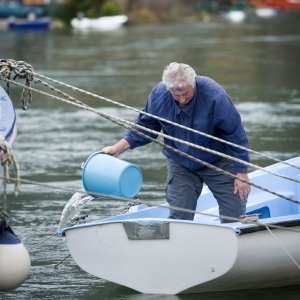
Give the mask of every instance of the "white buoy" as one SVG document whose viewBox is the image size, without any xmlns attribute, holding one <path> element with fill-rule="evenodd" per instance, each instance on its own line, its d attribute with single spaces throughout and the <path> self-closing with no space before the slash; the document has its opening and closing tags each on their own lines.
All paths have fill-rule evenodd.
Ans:
<svg viewBox="0 0 300 300">
<path fill-rule="evenodd" d="M 10 227 L 6 225 L 4 221 L 0 222 L 0 291 L 5 291 L 14 289 L 18 287 L 27 279 L 30 269 L 30 258 L 27 250 L 21 242 L 14 234 Z"/>
</svg>

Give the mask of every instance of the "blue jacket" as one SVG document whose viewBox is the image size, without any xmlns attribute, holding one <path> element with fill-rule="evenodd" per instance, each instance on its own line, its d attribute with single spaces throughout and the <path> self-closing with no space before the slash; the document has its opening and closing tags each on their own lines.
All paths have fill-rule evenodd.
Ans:
<svg viewBox="0 0 300 300">
<path fill-rule="evenodd" d="M 248 140 L 238 112 L 224 89 L 215 81 L 207 77 L 197 75 L 196 80 L 195 94 L 191 101 L 182 110 L 179 106 L 165 86 L 162 82 L 155 86 L 152 91 L 147 100 L 144 110 L 149 113 L 172 121 L 194 129 L 220 138 L 245 147 L 249 147 Z M 139 114 L 136 123 L 159 132 L 162 130 L 165 134 L 199 145 L 218 151 L 243 160 L 249 162 L 249 155 L 248 151 L 242 150 L 178 127 L 157 120 L 145 115 Z M 218 156 L 165 138 L 164 143 L 177 149 L 211 164 L 212 164 L 221 158 Z M 171 150 L 164 148 L 163 153 L 188 169 L 195 170 L 202 168 L 204 166 Z M 129 130 L 124 137 L 130 145 L 131 149 L 144 145 L 150 142 L 149 140 L 136 134 Z M 247 172 L 247 166 L 234 161 L 234 170 L 236 173 L 241 172 Z M 158 136 L 148 133 L 146 134 L 155 138 Z"/>
</svg>

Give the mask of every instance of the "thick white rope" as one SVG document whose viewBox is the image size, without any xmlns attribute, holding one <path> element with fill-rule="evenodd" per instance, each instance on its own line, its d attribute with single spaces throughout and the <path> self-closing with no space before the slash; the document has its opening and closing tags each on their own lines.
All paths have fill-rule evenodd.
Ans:
<svg viewBox="0 0 300 300">
<path fill-rule="evenodd" d="M 54 88 L 49 86 L 47 83 L 33 76 L 37 76 L 56 83 L 91 96 L 105 101 L 137 112 L 167 123 L 210 138 L 224 143 L 237 148 L 265 157 L 274 161 L 282 163 L 298 169 L 300 169 L 300 167 L 293 165 L 286 161 L 283 161 L 278 159 L 248 148 L 230 142 L 208 134 L 182 125 L 159 117 L 134 108 L 120 103 L 102 96 L 97 95 L 62 82 L 45 76 L 35 72 L 34 71 L 31 65 L 23 61 L 16 61 L 12 59 L 0 59 L 0 65 L 1 69 L 0 71 L 1 79 L 10 79 L 11 75 L 15 73 L 14 79 L 19 78 L 25 79 L 25 85 L 30 87 L 30 81 L 37 81 L 45 86 L 57 91 L 61 94 L 65 94 Z M 22 104 L 23 109 L 28 109 L 31 102 L 31 91 L 25 88 L 24 87 L 22 96 L 23 106 Z"/>
<path fill-rule="evenodd" d="M 188 144 L 188 145 L 202 150 L 207 151 L 226 158 L 240 162 L 247 165 L 251 165 L 260 169 L 263 171 L 279 177 L 299 183 L 300 181 L 296 179 L 284 176 L 274 172 L 265 169 L 259 166 L 240 160 L 219 152 L 198 145 L 192 144 L 187 142 L 173 137 L 147 128 L 126 120 L 109 115 L 93 108 L 83 103 L 76 99 L 76 101 L 71 101 L 36 89 L 31 87 L 25 87 L 30 90 L 45 96 L 67 103 L 87 110 L 95 113 L 100 116 L 128 129 L 148 139 L 153 142 L 158 144 L 165 148 L 167 148 L 179 154 L 215 170 L 239 180 L 248 183 L 248 184 L 278 196 L 287 200 L 295 203 L 300 204 L 300 201 L 295 200 L 288 197 L 279 193 L 274 192 L 252 182 L 243 179 L 229 172 L 227 172 L 201 160 L 185 153 L 181 151 L 170 146 L 160 142 L 146 135 L 141 132 L 134 129 L 133 127 L 138 127 L 143 130 L 151 133 L 156 135 L 160 135 L 171 140 L 175 140 L 182 143 Z M 24 85 L 10 80 L 5 80 L 19 86 L 24 87 Z"/>
<path fill-rule="evenodd" d="M 80 92 L 98 99 L 104 100 L 105 101 L 116 105 L 145 115 L 166 123 L 192 132 L 226 144 L 254 154 L 262 156 L 271 160 L 285 164 L 295 168 L 300 169 L 300 167 L 294 165 L 271 156 L 262 153 L 249 148 L 244 147 L 240 145 L 232 143 L 228 141 L 206 133 L 194 129 L 166 119 L 157 116 L 149 113 L 124 104 L 102 96 L 95 94 L 79 88 L 73 86 L 51 78 L 35 72 L 33 72 L 34 75 L 64 86 L 76 91 Z M 40 81 L 41 84 L 44 84 L 44 81 Z"/>
<path fill-rule="evenodd" d="M 225 154 L 202 146 L 194 144 L 154 130 L 148 128 L 126 120 L 121 118 L 118 118 L 95 109 L 80 101 L 68 95 L 67 95 L 70 100 L 59 97 L 39 90 L 31 87 L 27 87 L 20 83 L 10 80 L 6 79 L 4 80 L 8 82 L 21 87 L 26 88 L 39 94 L 61 101 L 93 112 L 102 117 L 128 129 L 129 130 L 134 131 L 133 127 L 136 127 L 144 131 L 178 142 L 200 150 L 209 152 L 222 157 L 238 162 L 245 165 L 253 167 L 267 173 L 289 180 L 300 183 L 300 180 L 283 175 L 276 172 L 271 171 L 259 166 L 242 160 Z M 160 143 L 154 139 L 150 138 L 148 135 L 144 135 L 139 131 L 135 131 L 137 134 L 142 135 L 146 138 L 156 143 L 161 145 L 163 147 L 171 149 L 176 149 L 164 144 Z M 208 164 L 201 160 L 189 155 L 185 154 L 184 156 L 188 157 L 191 159 L 209 167 L 213 165 Z M 235 178 L 245 182 L 250 182 L 240 179 L 242 178 L 236 177 Z M 182 152 L 179 150 L 175 152 Z"/>
<path fill-rule="evenodd" d="M 166 209 L 170 209 L 179 211 L 201 215 L 210 217 L 226 219 L 234 222 L 238 222 L 250 224 L 264 227 L 269 226 L 270 228 L 279 229 L 300 233 L 300 229 L 285 227 L 273 224 L 265 224 L 256 220 L 246 219 L 231 217 L 223 215 L 218 215 L 210 213 L 206 213 L 194 210 L 163 204 L 151 204 L 143 201 L 138 198 L 133 200 L 138 204 L 144 204 L 150 207 L 158 207 Z M 59 190 L 66 192 L 73 193 L 78 193 L 86 195 L 90 195 L 92 194 L 100 198 L 101 200 L 105 199 L 110 200 L 114 200 L 118 201 L 127 202 L 132 199 L 121 197 L 90 191 L 86 191 L 80 190 L 73 188 L 68 188 L 44 183 L 30 180 L 26 179 L 14 178 L 10 177 L 10 180 L 17 182 L 39 186 L 50 189 L 54 189 Z M 0 175 L 0 178 L 7 178 L 5 177 Z M 97 201 L 97 198 L 94 199 Z M 88 202 L 84 203 L 87 204 Z"/>
</svg>

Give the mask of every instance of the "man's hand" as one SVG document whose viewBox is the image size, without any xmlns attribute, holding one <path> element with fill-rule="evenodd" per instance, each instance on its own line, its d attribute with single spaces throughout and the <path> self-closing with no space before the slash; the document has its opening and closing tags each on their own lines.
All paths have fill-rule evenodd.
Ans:
<svg viewBox="0 0 300 300">
<path fill-rule="evenodd" d="M 124 139 L 122 139 L 114 145 L 110 146 L 108 146 L 104 147 L 101 151 L 105 153 L 116 157 L 118 156 L 125 151 L 130 148 L 130 146 L 128 142 Z"/>
<path fill-rule="evenodd" d="M 234 184 L 234 194 L 239 193 L 241 199 L 246 201 L 250 192 L 250 185 L 246 182 L 239 180 L 240 179 L 235 179 Z M 249 181 L 249 178 L 247 173 L 237 173 L 236 176 L 246 181 Z"/>
</svg>

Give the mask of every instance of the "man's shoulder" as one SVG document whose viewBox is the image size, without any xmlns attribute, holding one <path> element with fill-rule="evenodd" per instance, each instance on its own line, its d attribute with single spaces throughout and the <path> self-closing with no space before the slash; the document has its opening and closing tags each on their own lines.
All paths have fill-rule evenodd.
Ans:
<svg viewBox="0 0 300 300">
<path fill-rule="evenodd" d="M 160 82 L 153 88 L 151 93 L 156 96 L 159 96 L 167 93 L 168 91 L 164 83 L 162 82 Z"/>
<path fill-rule="evenodd" d="M 196 79 L 198 89 L 200 94 L 210 99 L 211 100 L 216 100 L 221 99 L 225 96 L 227 96 L 227 94 L 224 88 L 217 82 L 211 78 L 206 76 L 197 76 Z"/>
<path fill-rule="evenodd" d="M 198 76 L 200 75 L 196 76 L 196 80 L 197 84 L 201 86 L 202 87 L 218 89 L 220 88 L 223 89 L 221 85 L 218 82 L 211 78 L 206 76 Z"/>
<path fill-rule="evenodd" d="M 152 104 L 160 105 L 160 103 L 164 103 L 164 105 L 169 98 L 170 98 L 170 94 L 166 87 L 164 83 L 160 82 L 152 89 L 150 96 L 148 99 Z"/>
</svg>

